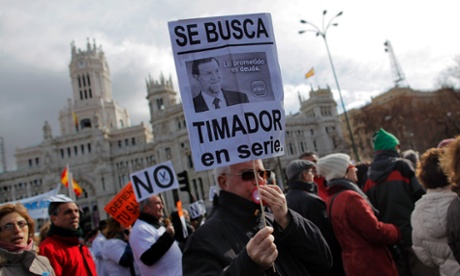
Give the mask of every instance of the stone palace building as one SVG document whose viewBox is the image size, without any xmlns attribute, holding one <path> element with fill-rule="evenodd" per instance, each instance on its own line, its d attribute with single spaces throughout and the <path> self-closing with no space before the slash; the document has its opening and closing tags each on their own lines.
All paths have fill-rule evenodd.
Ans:
<svg viewBox="0 0 460 276">
<path fill-rule="evenodd" d="M 128 183 L 130 174 L 148 167 L 171 160 L 176 173 L 186 170 L 190 181 L 190 195 L 179 190 L 178 194 L 184 207 L 188 207 L 191 199 L 203 199 L 206 205 L 211 205 L 209 198 L 209 188 L 215 184 L 212 170 L 208 171 L 195 172 L 192 159 L 185 118 L 178 92 L 174 90 L 171 78 L 166 78 L 162 75 L 156 80 L 149 77 L 146 82 L 146 95 L 150 111 L 149 125 L 142 123 L 138 125 L 131 125 L 128 111 L 118 105 L 112 94 L 111 79 L 108 63 L 102 48 L 88 42 L 85 50 L 77 49 L 72 42 L 71 49 L 71 58 L 69 68 L 72 86 L 71 97 L 59 113 L 60 135 L 54 135 L 49 123 L 44 121 L 42 141 L 37 141 L 37 145 L 16 150 L 15 154 L 17 170 L 0 173 L 0 204 L 34 196 L 54 189 L 60 181 L 61 173 L 68 164 L 73 177 L 83 189 L 83 194 L 76 199 L 84 212 L 82 219 L 86 224 L 86 228 L 98 226 L 99 220 L 107 217 L 103 207 Z M 307 101 L 299 93 L 300 111 L 286 116 L 286 156 L 263 160 L 266 167 L 276 172 L 278 185 L 283 186 L 284 167 L 303 152 L 314 151 L 321 156 L 334 152 L 343 152 L 345 145 L 335 102 L 329 89 L 312 90 Z M 173 211 L 175 206 L 173 194 L 171 190 L 163 195 L 168 211 Z M 67 189 L 62 185 L 59 193 L 67 193 Z"/>
</svg>

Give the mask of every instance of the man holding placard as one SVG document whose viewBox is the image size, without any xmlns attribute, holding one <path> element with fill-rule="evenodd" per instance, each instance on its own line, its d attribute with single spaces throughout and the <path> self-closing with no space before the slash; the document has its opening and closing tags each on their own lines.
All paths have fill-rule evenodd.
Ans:
<svg viewBox="0 0 460 276">
<path fill-rule="evenodd" d="M 129 241 L 132 248 L 135 261 L 139 268 L 141 275 L 162 275 L 175 276 L 182 275 L 181 259 L 182 255 L 181 251 L 177 243 L 174 239 L 174 228 L 172 224 L 167 225 L 163 225 L 162 220 L 164 213 L 164 207 L 162 199 L 159 195 L 153 195 L 140 202 L 140 214 L 133 227 L 130 236 Z"/>
<path fill-rule="evenodd" d="M 264 169 L 261 159 L 283 155 L 285 151 L 285 129 L 284 94 L 270 14 L 243 14 L 230 16 L 221 16 L 174 21 L 168 23 L 175 62 L 194 163 L 195 171 L 215 169 L 215 176 L 221 190 L 217 206 L 213 211 L 213 215 L 188 238 L 182 261 L 184 275 L 322 275 L 327 273 L 331 266 L 331 255 L 328 247 L 317 227 L 297 213 L 288 209 L 283 192 L 277 185 L 265 185 L 265 180 L 271 172 Z M 196 91 L 195 84 L 197 72 L 193 70 L 194 64 L 198 67 L 206 64 L 211 75 L 209 80 L 218 79 L 221 70 L 225 71 L 226 87 L 234 91 L 245 91 L 249 104 L 227 104 L 225 109 L 213 107 L 206 112 L 199 112 L 191 91 Z M 265 206 L 269 207 L 272 213 L 265 215 L 261 205 L 253 202 L 261 199 Z M 221 81 L 216 81 L 213 85 L 220 90 Z M 200 59 L 208 61 L 199 65 L 195 62 Z"/>
<path fill-rule="evenodd" d="M 326 275 L 332 265 L 332 258 L 328 247 L 319 230 L 314 224 L 295 212 L 288 209 L 284 195 L 280 188 L 275 185 L 265 185 L 265 180 L 271 171 L 265 170 L 261 160 L 256 160 L 217 168 L 214 172 L 220 188 L 219 201 L 213 216 L 188 238 L 183 257 L 183 275 L 261 275 L 265 272 L 269 273 L 273 272 L 277 275 Z M 255 202 L 261 198 L 265 206 L 270 208 L 272 212 L 264 217 L 260 204 Z M 259 197 L 255 189 L 259 183 Z"/>
</svg>

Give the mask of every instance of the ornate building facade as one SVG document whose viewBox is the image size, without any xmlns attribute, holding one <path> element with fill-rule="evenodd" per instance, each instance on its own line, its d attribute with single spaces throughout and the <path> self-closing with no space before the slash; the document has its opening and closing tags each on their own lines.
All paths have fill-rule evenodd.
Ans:
<svg viewBox="0 0 460 276">
<path fill-rule="evenodd" d="M 183 192 L 177 193 L 186 208 L 191 200 L 202 199 L 209 205 L 209 188 L 214 185 L 214 176 L 212 171 L 195 172 L 192 159 L 185 118 L 178 92 L 174 90 L 172 81 L 161 76 L 156 80 L 149 77 L 146 82 L 147 98 L 150 111 L 149 125 L 142 123 L 138 125 L 131 125 L 128 111 L 121 108 L 113 98 L 109 66 L 102 48 L 88 42 L 85 50 L 78 49 L 72 43 L 69 69 L 72 86 L 72 97 L 59 113 L 60 135 L 56 137 L 47 121 L 43 125 L 43 140 L 34 146 L 18 149 L 15 154 L 17 170 L 0 173 L 0 203 L 19 200 L 41 194 L 59 186 L 61 172 L 68 164 L 75 179 L 83 189 L 83 194 L 76 200 L 85 213 L 83 217 L 88 228 L 98 226 L 99 220 L 108 217 L 103 208 L 123 186 L 128 183 L 130 174 L 148 167 L 171 160 L 176 173 L 187 170 L 190 182 L 190 194 Z M 344 150 L 343 136 L 333 97 L 330 89 L 322 89 L 315 91 L 311 91 L 309 99 L 305 101 L 299 94 L 300 112 L 286 117 L 286 156 L 264 160 L 266 167 L 274 170 L 277 175 L 277 181 L 282 185 L 285 165 L 305 151 L 316 151 L 320 156 L 334 152 L 340 152 Z M 175 205 L 173 193 L 167 192 L 164 198 L 168 210 L 172 211 Z M 68 193 L 61 184 L 60 193 Z"/>
</svg>

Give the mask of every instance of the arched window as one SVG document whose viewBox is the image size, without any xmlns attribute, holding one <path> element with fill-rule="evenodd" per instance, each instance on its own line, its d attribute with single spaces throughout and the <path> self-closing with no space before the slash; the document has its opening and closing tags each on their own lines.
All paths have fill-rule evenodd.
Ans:
<svg viewBox="0 0 460 276">
<path fill-rule="evenodd" d="M 91 120 L 89 119 L 82 119 L 80 123 L 81 128 L 82 130 L 86 128 L 90 128 L 92 127 L 91 122 Z"/>
</svg>

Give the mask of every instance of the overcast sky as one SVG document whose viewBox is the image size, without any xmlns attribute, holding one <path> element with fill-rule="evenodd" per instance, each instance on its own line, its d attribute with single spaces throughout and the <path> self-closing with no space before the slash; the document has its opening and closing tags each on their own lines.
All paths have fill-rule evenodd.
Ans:
<svg viewBox="0 0 460 276">
<path fill-rule="evenodd" d="M 460 40 L 458 34 L 458 9 L 455 1 L 448 0 L 430 1 L 398 0 L 380 1 L 312 1 L 308 0 L 268 1 L 249 1 L 245 0 L 217 1 L 142 0 L 72 1 L 51 0 L 43 1 L 15 0 L 0 0 L 0 137 L 4 137 L 8 170 L 15 169 L 14 149 L 37 145 L 43 141 L 42 128 L 46 120 L 50 123 L 55 137 L 60 135 L 58 116 L 72 94 L 68 66 L 70 62 L 70 45 L 73 40 L 77 48 L 86 49 L 87 38 L 102 46 L 110 67 L 113 94 L 119 105 L 127 109 L 130 114 L 132 124 L 148 123 L 149 113 L 147 105 L 145 79 L 150 75 L 157 80 L 162 72 L 167 77 L 171 75 L 177 91 L 177 81 L 167 25 L 168 21 L 200 17 L 264 12 L 271 13 L 273 22 L 285 94 L 285 108 L 287 113 L 296 113 L 299 107 L 298 93 L 307 99 L 311 86 L 330 86 L 339 105 L 339 98 L 323 39 L 312 33 L 298 34 L 299 30 L 309 28 L 299 22 L 301 18 L 321 26 L 323 10 L 327 9 L 326 21 L 342 10 L 344 14 L 335 20 L 340 26 L 328 29 L 327 37 L 345 104 L 348 109 L 361 106 L 370 101 L 371 97 L 383 93 L 393 86 L 390 59 L 383 46 L 386 39 L 390 41 L 408 83 L 414 89 L 428 91 L 436 88 L 436 80 L 440 72 L 453 64 L 454 57 L 460 55 Z M 315 76 L 305 80 L 304 75 L 311 67 L 315 67 Z"/>
</svg>

